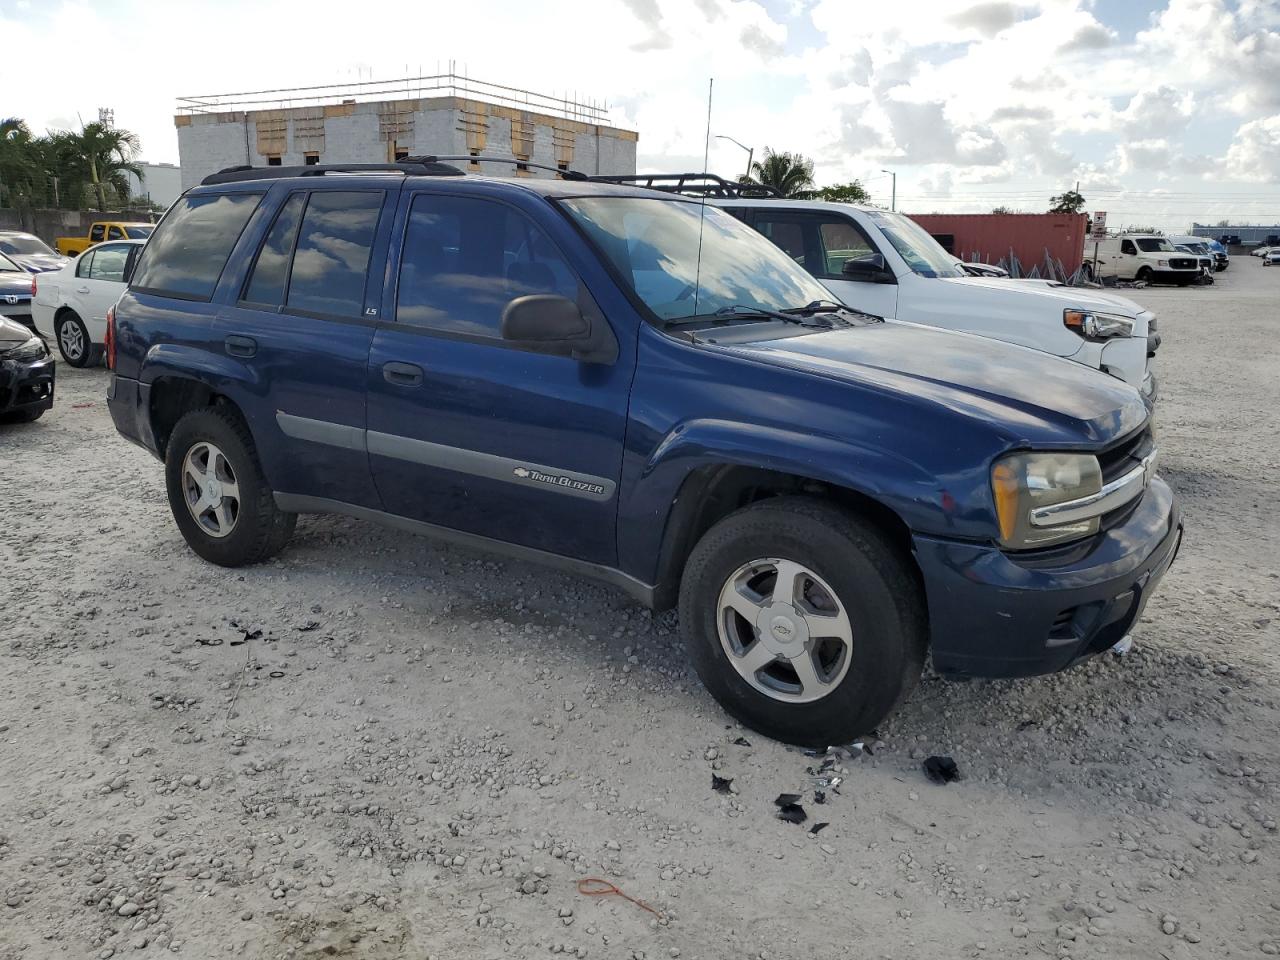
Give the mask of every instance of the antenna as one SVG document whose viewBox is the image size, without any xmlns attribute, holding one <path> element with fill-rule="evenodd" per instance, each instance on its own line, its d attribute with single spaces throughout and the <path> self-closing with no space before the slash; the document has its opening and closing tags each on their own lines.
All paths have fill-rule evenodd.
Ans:
<svg viewBox="0 0 1280 960">
<path fill-rule="evenodd" d="M 701 199 L 700 209 L 698 243 L 695 273 L 695 287 L 693 317 L 698 315 L 700 291 L 700 265 L 703 231 L 703 226 L 705 219 L 706 193 L 704 192 Z M 708 91 L 707 121 L 704 142 L 704 174 L 707 169 L 709 162 L 709 146 L 711 119 L 712 97 L 714 78 L 709 78 Z"/>
</svg>

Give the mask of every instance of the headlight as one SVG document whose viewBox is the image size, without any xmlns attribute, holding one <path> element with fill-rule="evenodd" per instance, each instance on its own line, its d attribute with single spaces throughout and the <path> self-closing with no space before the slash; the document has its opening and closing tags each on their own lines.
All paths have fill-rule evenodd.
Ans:
<svg viewBox="0 0 1280 960">
<path fill-rule="evenodd" d="M 1086 339 L 1093 340 L 1103 340 L 1115 337 L 1125 337 L 1132 336 L 1135 321 L 1129 317 L 1078 309 L 1066 309 L 1063 318 L 1064 325 Z"/>
<path fill-rule="evenodd" d="M 1099 528 L 1099 517 L 1051 526 L 1033 526 L 1030 515 L 1034 509 L 1075 500 L 1100 493 L 1102 486 L 1101 470 L 1097 458 L 1089 454 L 1061 453 L 1017 453 L 1001 458 L 992 467 L 991 480 L 1002 546 L 1014 550 L 1031 549 L 1079 539 L 1096 533 Z"/>
<path fill-rule="evenodd" d="M 1157 265 L 1160 267 L 1168 267 L 1169 263 L 1167 260 L 1157 260 Z"/>
<path fill-rule="evenodd" d="M 48 355 L 46 346 L 41 338 L 37 336 L 33 336 L 14 348 L 0 355 L 3 359 L 20 360 L 20 361 L 42 359 Z"/>
</svg>

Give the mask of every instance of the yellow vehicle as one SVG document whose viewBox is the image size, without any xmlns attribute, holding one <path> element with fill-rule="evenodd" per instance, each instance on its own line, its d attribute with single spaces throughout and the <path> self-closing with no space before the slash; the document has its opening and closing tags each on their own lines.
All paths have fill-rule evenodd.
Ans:
<svg viewBox="0 0 1280 960">
<path fill-rule="evenodd" d="M 79 255 L 95 244 L 105 241 L 131 239 L 146 239 L 154 229 L 154 224 L 141 222 L 127 222 L 101 221 L 91 224 L 88 236 L 82 237 L 60 237 L 55 240 L 57 251 L 62 255 L 71 257 Z"/>
</svg>

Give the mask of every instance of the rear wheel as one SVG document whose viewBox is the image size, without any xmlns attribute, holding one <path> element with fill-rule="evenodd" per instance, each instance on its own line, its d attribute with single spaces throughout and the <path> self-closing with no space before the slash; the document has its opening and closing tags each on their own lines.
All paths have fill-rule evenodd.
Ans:
<svg viewBox="0 0 1280 960">
<path fill-rule="evenodd" d="M 64 360 L 72 366 L 80 368 L 88 367 L 97 363 L 101 355 L 101 348 L 93 344 L 81 318 L 73 312 L 67 311 L 56 322 L 55 329 L 59 350 Z"/>
<path fill-rule="evenodd" d="M 818 747 L 848 742 L 874 729 L 909 694 L 920 678 L 926 647 L 924 598 L 901 551 L 874 525 L 830 503 L 802 498 L 779 498 L 746 507 L 716 524 L 698 543 L 685 566 L 680 593 L 680 625 L 693 661 L 705 686 L 727 712 L 760 732 L 786 742 Z"/>
<path fill-rule="evenodd" d="M 234 411 L 210 406 L 187 413 L 175 425 L 166 449 L 166 483 L 171 509 L 178 526 L 191 548 L 205 560 L 224 566 L 237 566 L 263 561 L 281 550 L 295 529 L 296 515 L 278 509 L 260 466 L 252 437 L 242 419 Z"/>
</svg>

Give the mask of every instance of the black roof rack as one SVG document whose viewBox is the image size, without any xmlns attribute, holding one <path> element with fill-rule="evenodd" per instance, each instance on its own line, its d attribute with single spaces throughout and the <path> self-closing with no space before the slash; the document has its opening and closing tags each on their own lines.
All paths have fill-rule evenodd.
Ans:
<svg viewBox="0 0 1280 960">
<path fill-rule="evenodd" d="M 598 175 L 587 177 L 590 181 L 642 187 L 691 196 L 718 199 L 782 199 L 781 193 L 767 185 L 738 181 L 729 181 L 717 175 L 708 173 L 684 173 L 678 174 Z"/>
<path fill-rule="evenodd" d="M 228 167 L 204 178 L 200 184 L 206 185 L 245 181 L 324 175 L 328 173 L 399 172 L 406 175 L 445 176 L 463 176 L 463 171 L 451 165 L 437 162 L 432 158 L 408 158 L 403 161 L 392 163 L 320 164 L 305 166 L 278 166 L 256 167 L 245 165 Z"/>
<path fill-rule="evenodd" d="M 407 158 L 408 161 L 417 161 L 430 163 L 451 162 L 462 161 L 472 163 L 502 163 L 514 165 L 520 168 L 543 170 L 555 173 L 565 180 L 570 181 L 585 181 L 591 178 L 577 170 L 559 168 L 514 158 L 479 155 L 453 155 L 443 156 L 427 155 Z"/>
</svg>

